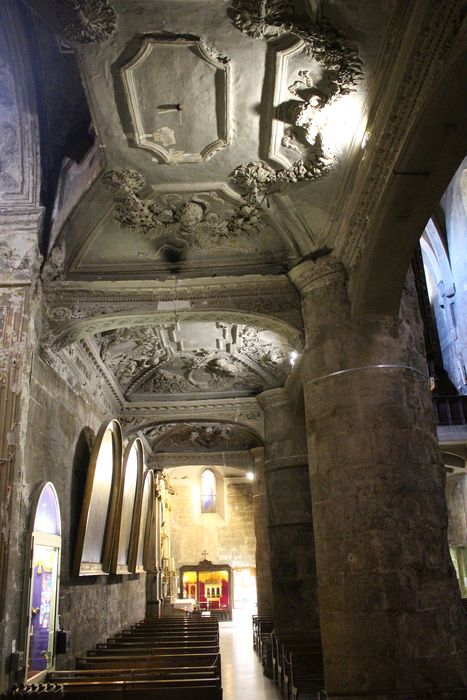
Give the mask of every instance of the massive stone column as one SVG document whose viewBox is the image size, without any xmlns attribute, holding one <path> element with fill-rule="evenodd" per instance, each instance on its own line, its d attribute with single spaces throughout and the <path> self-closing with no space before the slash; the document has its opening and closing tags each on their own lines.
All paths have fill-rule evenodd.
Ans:
<svg viewBox="0 0 467 700">
<path fill-rule="evenodd" d="M 303 367 L 321 623 L 327 692 L 331 699 L 356 698 L 462 698 L 467 696 L 467 628 L 447 544 L 447 513 L 444 492 L 445 477 L 439 456 L 416 297 L 410 277 L 403 294 L 400 318 L 352 319 L 343 270 L 339 262 L 329 256 L 313 262 L 308 260 L 291 271 L 290 277 L 301 292 L 306 338 Z"/>
<path fill-rule="evenodd" d="M 303 411 L 295 410 L 285 389 L 274 389 L 263 392 L 257 398 L 264 412 L 265 443 L 265 479 L 272 581 L 273 613 L 276 628 L 280 633 L 316 630 L 319 626 L 319 616 L 316 591 L 316 581 L 313 540 L 313 529 L 307 452 Z"/>
<path fill-rule="evenodd" d="M 253 483 L 253 510 L 256 547 L 256 570 L 257 602 L 258 614 L 264 616 L 273 616 L 272 582 L 268 524 L 268 518 L 265 485 L 264 462 L 264 448 L 258 447 L 250 450 L 255 466 L 255 475 Z"/>
</svg>

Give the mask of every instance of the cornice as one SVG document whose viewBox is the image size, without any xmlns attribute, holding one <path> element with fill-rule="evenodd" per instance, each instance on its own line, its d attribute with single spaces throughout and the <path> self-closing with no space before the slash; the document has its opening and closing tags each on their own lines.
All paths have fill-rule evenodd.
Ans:
<svg viewBox="0 0 467 700">
<path fill-rule="evenodd" d="M 130 285 L 104 282 L 91 284 L 68 282 L 44 282 L 48 336 L 42 341 L 51 346 L 60 347 L 103 330 L 134 325 L 144 325 L 172 320 L 176 314 L 178 320 L 219 320 L 219 312 L 227 322 L 229 314 L 238 321 L 238 315 L 242 314 L 243 322 L 248 322 L 285 335 L 297 346 L 301 345 L 302 324 L 299 296 L 286 276 L 267 276 L 253 275 L 246 278 L 232 277 L 215 279 L 179 280 L 167 280 L 154 283 L 142 282 Z"/>
<path fill-rule="evenodd" d="M 205 466 L 234 467 L 248 469 L 252 467 L 252 457 L 249 450 L 241 450 L 241 451 L 194 453 L 155 453 L 148 458 L 148 467 L 154 467 L 158 466 L 165 468 L 184 466 Z"/>
<path fill-rule="evenodd" d="M 346 275 L 344 267 L 340 261 L 330 255 L 314 260 L 306 260 L 301 263 L 290 270 L 288 274 L 291 281 L 299 291 L 302 297 L 308 294 L 315 289 L 331 284 L 345 281 Z"/>
<path fill-rule="evenodd" d="M 179 401 L 126 405 L 121 411 L 119 418 L 122 423 L 125 434 L 130 435 L 138 431 L 152 426 L 158 423 L 192 421 L 223 421 L 235 423 L 252 428 L 258 433 L 262 435 L 262 415 L 254 397 L 244 397 L 232 400 L 220 399 L 211 400 Z"/>
</svg>

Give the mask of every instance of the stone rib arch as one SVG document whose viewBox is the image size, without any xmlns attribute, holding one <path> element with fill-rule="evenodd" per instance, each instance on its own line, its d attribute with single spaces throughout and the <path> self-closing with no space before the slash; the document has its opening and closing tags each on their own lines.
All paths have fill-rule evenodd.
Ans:
<svg viewBox="0 0 467 700">
<path fill-rule="evenodd" d="M 380 200 L 379 214 L 372 222 L 366 221 L 362 251 L 358 262 L 351 274 L 350 289 L 353 317 L 394 315 L 398 313 L 404 281 L 416 247 L 427 221 L 436 207 L 465 154 L 465 145 L 467 138 L 467 105 L 459 86 L 465 79 L 465 58 L 462 45 L 458 45 L 450 60 L 446 61 L 433 86 L 427 93 L 418 117 L 404 137 L 405 144 L 396 160 L 388 164 L 391 172 Z"/>
</svg>

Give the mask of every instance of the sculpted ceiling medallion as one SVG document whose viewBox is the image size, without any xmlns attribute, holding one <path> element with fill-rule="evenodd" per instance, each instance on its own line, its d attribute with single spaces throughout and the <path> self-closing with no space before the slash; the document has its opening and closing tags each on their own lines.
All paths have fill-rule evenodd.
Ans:
<svg viewBox="0 0 467 700">
<path fill-rule="evenodd" d="M 64 33 L 70 40 L 82 43 L 90 43 L 96 41 L 102 41 L 108 38 L 113 34 L 116 25 L 117 15 L 115 10 L 108 0 L 59 0 L 60 3 L 64 3 L 72 13 L 70 19 L 64 23 Z"/>
<path fill-rule="evenodd" d="M 137 53 L 120 71 L 126 100 L 126 107 L 130 115 L 134 142 L 137 147 L 148 150 L 158 158 L 161 163 L 194 163 L 208 160 L 220 149 L 230 145 L 230 59 L 209 46 L 201 38 L 190 36 L 152 35 L 143 38 Z"/>
<path fill-rule="evenodd" d="M 249 429 L 235 424 L 216 422 L 174 422 L 158 424 L 144 430 L 143 434 L 148 441 L 153 452 L 201 452 L 210 451 L 214 452 L 225 451 L 248 450 L 259 445 L 261 440 Z"/>
<path fill-rule="evenodd" d="M 286 167 L 276 170 L 260 160 L 238 167 L 231 177 L 249 203 L 260 203 L 265 196 L 283 183 L 295 183 L 303 181 L 313 181 L 326 175 L 335 165 L 336 157 L 331 144 L 326 142 L 324 126 L 329 111 L 338 100 L 354 91 L 361 76 L 361 61 L 357 52 L 328 21 L 323 19 L 314 26 L 297 16 L 292 2 L 277 0 L 233 0 L 228 12 L 233 24 L 248 37 L 269 41 L 289 37 L 293 46 L 277 50 L 276 73 L 275 115 L 272 129 L 270 157 Z"/>
<path fill-rule="evenodd" d="M 152 399 L 159 395 L 167 395 L 173 399 L 178 394 L 185 395 L 205 393 L 213 394 L 244 395 L 254 394 L 266 388 L 282 385 L 290 368 L 289 359 L 291 348 L 286 340 L 271 332 L 237 324 L 190 322 L 128 328 L 103 332 L 94 336 L 100 358 L 129 400 L 145 400 L 145 395 Z"/>
<path fill-rule="evenodd" d="M 260 232 L 266 223 L 270 224 L 261 206 L 256 203 L 243 202 L 229 187 L 224 187 L 222 192 L 214 190 L 190 194 L 185 194 L 170 192 L 159 192 L 154 196 L 145 199 L 142 193 L 145 186 L 144 178 L 136 170 L 125 168 L 114 168 L 106 172 L 103 181 L 105 186 L 117 199 L 115 217 L 122 227 L 132 230 L 151 240 L 157 239 L 158 247 L 171 246 L 182 249 L 185 245 L 197 251 L 207 251 L 221 247 L 233 249 L 238 252 L 252 252 L 256 250 L 253 240 Z"/>
</svg>

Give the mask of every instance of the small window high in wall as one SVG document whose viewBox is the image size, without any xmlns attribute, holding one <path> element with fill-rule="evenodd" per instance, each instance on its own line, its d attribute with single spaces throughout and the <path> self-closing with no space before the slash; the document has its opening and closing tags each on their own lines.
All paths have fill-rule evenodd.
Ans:
<svg viewBox="0 0 467 700">
<path fill-rule="evenodd" d="M 201 474 L 201 513 L 217 513 L 217 507 L 216 478 L 214 473 L 211 470 L 207 469 Z"/>
</svg>

